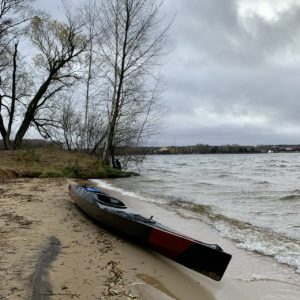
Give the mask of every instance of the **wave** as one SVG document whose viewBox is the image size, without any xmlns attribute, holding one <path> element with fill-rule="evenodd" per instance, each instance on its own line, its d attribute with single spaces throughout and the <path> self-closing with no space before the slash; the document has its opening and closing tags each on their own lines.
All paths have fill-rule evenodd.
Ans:
<svg viewBox="0 0 300 300">
<path fill-rule="evenodd" d="M 257 181 L 256 184 L 263 185 L 267 185 L 272 184 L 270 182 L 265 180 L 266 181 Z"/>
<path fill-rule="evenodd" d="M 269 162 L 273 163 L 271 162 L 278 163 L 290 163 L 290 161 L 285 160 L 281 160 L 271 159 L 267 161 Z"/>
<path fill-rule="evenodd" d="M 284 196 L 279 198 L 280 201 L 295 201 L 300 200 L 300 194 L 289 194 L 291 195 Z"/>
<path fill-rule="evenodd" d="M 153 168 L 148 168 L 147 171 L 152 171 L 164 173 L 176 174 L 178 172 L 172 171 L 171 171 L 168 169 Z"/>
<path fill-rule="evenodd" d="M 143 183 L 147 183 L 148 185 L 148 183 L 152 184 L 150 183 L 162 184 L 164 181 L 160 179 L 143 179 L 138 182 Z"/>
<path fill-rule="evenodd" d="M 117 187 L 111 184 L 104 180 L 100 179 L 91 179 L 90 181 L 94 182 L 95 183 L 101 188 L 107 189 L 110 190 L 115 191 L 125 196 L 134 197 L 132 198 L 137 198 L 140 200 L 141 200 L 158 204 L 162 204 L 162 201 L 158 201 L 161 200 L 165 200 L 164 198 L 160 196 L 160 194 L 156 197 L 154 198 L 152 193 L 152 195 L 148 197 L 146 193 L 140 194 L 142 193 L 137 192 L 129 191 L 120 187 Z"/>
<path fill-rule="evenodd" d="M 181 208 L 203 215 L 209 216 L 212 212 L 213 211 L 212 206 L 208 205 L 206 205 L 194 204 L 186 201 L 182 201 L 182 199 L 181 199 L 177 198 L 179 199 L 174 199 L 168 203 L 170 205 L 175 208 Z"/>
<path fill-rule="evenodd" d="M 222 236 L 236 241 L 239 248 L 254 252 L 260 253 L 267 256 L 273 257 L 277 262 L 288 265 L 293 268 L 296 272 L 300 273 L 300 260 L 299 256 L 300 252 L 300 245 L 297 241 L 271 232 L 265 229 L 261 228 L 253 227 L 249 227 L 245 226 L 244 228 L 230 224 L 230 226 L 224 221 L 220 221 L 215 224 L 215 226 Z"/>
<path fill-rule="evenodd" d="M 230 174 L 228 173 L 222 173 L 224 174 L 220 174 L 216 177 L 221 178 L 225 178 L 230 177 Z"/>
<path fill-rule="evenodd" d="M 209 222 L 214 228 L 218 230 L 221 236 L 234 240 L 239 248 L 269 256 L 274 258 L 277 262 L 288 265 L 293 268 L 296 272 L 300 273 L 300 241 L 276 233 L 266 228 L 259 227 L 252 224 L 228 217 L 224 215 L 215 212 L 214 207 L 209 205 L 202 205 L 191 203 L 178 201 L 174 201 L 170 203 L 173 207 L 178 208 L 186 209 L 205 217 L 209 220 Z"/>
<path fill-rule="evenodd" d="M 123 195 L 133 197 L 137 197 L 143 200 L 146 200 L 146 198 L 144 198 L 140 195 L 137 193 L 126 190 L 115 186 L 111 184 L 104 180 L 98 179 L 91 179 L 91 181 L 95 183 L 101 188 L 107 189 L 111 190 L 116 191 Z"/>
<path fill-rule="evenodd" d="M 193 183 L 192 183 L 188 185 L 194 187 L 205 186 L 218 186 L 218 184 L 208 182 L 200 181 L 201 182 Z"/>
<path fill-rule="evenodd" d="M 300 286 L 300 284 L 299 284 L 295 282 L 288 282 L 285 280 L 279 279 L 275 277 L 266 276 L 259 274 L 255 274 L 255 273 L 251 275 L 250 274 L 250 278 L 246 278 L 248 279 L 238 277 L 236 278 L 235 279 L 242 282 L 246 282 L 263 281 L 269 281 L 281 283 L 293 286 Z"/>
</svg>

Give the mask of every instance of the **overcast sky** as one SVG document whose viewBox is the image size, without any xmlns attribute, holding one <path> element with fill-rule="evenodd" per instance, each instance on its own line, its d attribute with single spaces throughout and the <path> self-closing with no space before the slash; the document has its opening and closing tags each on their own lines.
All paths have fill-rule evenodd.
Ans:
<svg viewBox="0 0 300 300">
<path fill-rule="evenodd" d="M 160 145 L 191 145 L 200 143 L 213 145 L 228 144 L 254 145 L 259 144 L 300 144 L 300 0 L 165 0 L 163 8 L 170 19 L 176 12 L 176 17 L 169 33 L 170 43 L 174 50 L 167 57 L 161 71 L 164 75 L 165 84 L 162 102 L 169 110 L 165 121 L 163 130 L 153 138 L 153 143 Z M 40 8 L 46 9 L 51 13 L 58 14 L 59 0 L 37 0 L 36 5 Z"/>
</svg>

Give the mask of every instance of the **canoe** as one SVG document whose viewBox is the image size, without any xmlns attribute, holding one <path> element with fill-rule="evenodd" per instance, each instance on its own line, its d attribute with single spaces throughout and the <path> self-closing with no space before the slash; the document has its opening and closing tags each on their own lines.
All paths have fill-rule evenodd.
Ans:
<svg viewBox="0 0 300 300">
<path fill-rule="evenodd" d="M 122 201 L 110 196 L 99 189 L 83 185 L 77 185 L 73 184 L 69 186 L 69 193 L 78 207 L 93 219 L 138 243 L 143 245 L 188 268 L 200 273 L 217 281 L 221 280 L 231 259 L 231 255 L 225 252 L 217 245 L 205 243 L 180 234 L 165 226 L 155 221 L 152 217 L 146 218 L 136 213 L 125 205 Z"/>
</svg>

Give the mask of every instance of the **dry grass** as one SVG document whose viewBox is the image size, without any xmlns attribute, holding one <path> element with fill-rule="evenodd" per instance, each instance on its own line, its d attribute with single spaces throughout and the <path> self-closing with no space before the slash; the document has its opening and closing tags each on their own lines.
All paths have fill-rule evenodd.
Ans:
<svg viewBox="0 0 300 300">
<path fill-rule="evenodd" d="M 94 178 L 117 177 L 124 176 L 125 173 L 103 165 L 95 157 L 85 153 L 63 150 L 49 147 L 49 148 L 30 149 L 11 151 L 0 151 L 0 178 L 30 177 L 28 178 L 40 177 L 44 178 L 55 177 L 84 178 Z"/>
</svg>

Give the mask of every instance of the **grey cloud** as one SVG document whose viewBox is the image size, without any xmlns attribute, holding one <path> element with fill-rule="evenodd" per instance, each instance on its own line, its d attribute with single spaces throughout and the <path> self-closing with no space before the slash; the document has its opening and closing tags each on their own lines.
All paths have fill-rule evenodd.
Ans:
<svg viewBox="0 0 300 300">
<path fill-rule="evenodd" d="M 237 2 L 230 0 L 185 0 L 175 7 L 178 9 L 177 16 L 172 33 L 176 35 L 177 46 L 181 48 L 191 48 L 203 53 L 209 58 L 219 61 L 233 63 L 239 62 L 244 65 L 245 60 L 255 62 L 261 62 L 266 56 L 286 47 L 297 42 L 300 32 L 300 7 L 292 7 L 292 10 L 285 13 L 278 22 L 270 23 L 258 16 L 252 16 L 243 21 L 237 14 Z M 247 28 L 242 24 L 247 22 Z"/>
<path fill-rule="evenodd" d="M 224 128 L 220 127 L 206 129 L 193 127 L 188 130 L 174 129 L 167 129 L 164 133 L 149 143 L 156 145 L 190 145 L 201 144 L 218 145 L 237 144 L 241 145 L 280 144 L 295 144 L 295 136 L 278 134 L 267 129 L 256 127 L 248 127 L 244 128 L 242 133 L 237 127 L 228 127 Z"/>
<path fill-rule="evenodd" d="M 300 60 L 298 54 L 300 43 L 300 6 L 293 6 L 287 11 L 275 22 L 270 22 L 259 16 L 252 16 L 244 20 L 238 15 L 237 6 L 238 1 L 202 0 L 169 0 L 166 4 L 171 12 L 177 10 L 177 16 L 170 33 L 170 37 L 176 46 L 175 50 L 171 53 L 168 64 L 164 66 L 164 72 L 167 84 L 164 102 L 171 110 L 168 122 L 170 128 L 165 131 L 164 136 L 178 136 L 178 141 L 196 143 L 204 137 L 213 144 L 231 142 L 247 144 L 247 140 L 251 143 L 282 143 L 286 142 L 297 143 L 300 139 L 300 135 L 297 130 L 300 126 L 299 118 L 300 104 L 299 98 L 300 90 Z M 195 111 L 199 107 L 203 117 L 206 111 L 210 121 L 209 126 L 204 126 L 200 121 L 197 126 Z M 247 123 L 230 122 L 229 116 L 246 119 Z M 183 125 L 189 118 L 194 121 L 190 127 Z M 220 127 L 220 118 L 225 118 Z M 259 126 L 256 122 L 265 119 Z M 175 126 L 174 118 L 179 119 Z M 214 121 L 212 116 L 217 117 Z"/>
</svg>

